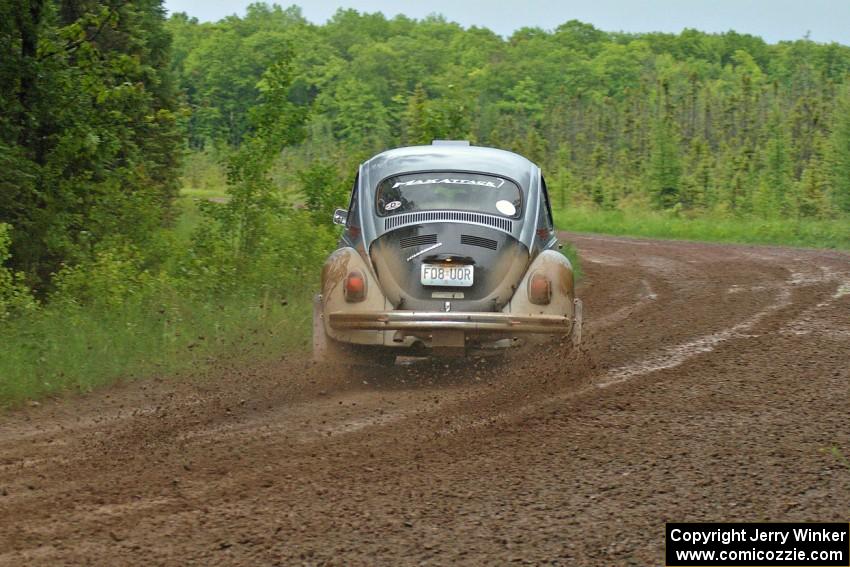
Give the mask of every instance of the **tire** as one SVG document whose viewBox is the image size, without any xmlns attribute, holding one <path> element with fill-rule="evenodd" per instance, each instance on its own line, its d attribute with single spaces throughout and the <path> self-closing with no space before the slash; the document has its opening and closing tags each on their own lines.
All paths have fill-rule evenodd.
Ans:
<svg viewBox="0 0 850 567">
<path fill-rule="evenodd" d="M 385 367 L 394 365 L 396 356 L 395 349 L 378 346 L 358 345 L 341 342 L 327 336 L 322 318 L 322 300 L 321 295 L 315 295 L 313 302 L 312 345 L 312 357 L 314 362 L 331 365 L 342 366 Z"/>
</svg>

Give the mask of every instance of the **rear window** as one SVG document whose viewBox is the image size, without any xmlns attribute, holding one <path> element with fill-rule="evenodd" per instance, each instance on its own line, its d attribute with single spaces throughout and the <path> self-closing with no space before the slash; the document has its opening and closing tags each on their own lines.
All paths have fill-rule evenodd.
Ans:
<svg viewBox="0 0 850 567">
<path fill-rule="evenodd" d="M 521 211 L 522 198 L 520 189 L 514 182 L 497 176 L 475 173 L 430 172 L 394 176 L 386 179 L 379 184 L 376 195 L 377 214 L 385 216 L 408 212 L 434 210 L 457 210 L 488 213 L 510 218 L 517 218 Z"/>
</svg>

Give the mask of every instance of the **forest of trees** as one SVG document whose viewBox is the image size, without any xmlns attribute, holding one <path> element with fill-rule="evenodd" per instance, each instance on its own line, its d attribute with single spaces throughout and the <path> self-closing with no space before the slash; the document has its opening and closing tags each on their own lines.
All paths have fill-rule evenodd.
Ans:
<svg viewBox="0 0 850 567">
<path fill-rule="evenodd" d="M 83 261 L 99 241 L 124 239 L 142 244 L 172 216 L 171 205 L 178 192 L 179 166 L 185 132 L 178 124 L 182 105 L 171 69 L 171 36 L 164 26 L 165 14 L 159 1 L 24 0 L 0 2 L 0 216 L 0 222 L 11 226 L 11 266 L 25 273 L 29 283 L 36 286 L 45 282 L 62 264 Z"/>
<path fill-rule="evenodd" d="M 287 98 L 306 116 L 302 143 L 326 148 L 331 141 L 357 157 L 397 145 L 426 143 L 435 138 L 458 138 L 519 151 L 544 165 L 560 205 L 581 201 L 612 209 L 624 202 L 656 208 L 788 218 L 825 218 L 850 211 L 850 103 L 845 83 L 850 69 L 850 47 L 801 40 L 770 45 L 756 37 L 736 33 L 708 34 L 689 29 L 678 35 L 607 33 L 579 21 L 566 22 L 549 31 L 524 27 L 505 39 L 484 28 L 464 28 L 435 16 L 422 21 L 342 10 L 321 27 L 305 21 L 298 8 L 253 4 L 244 17 L 230 17 L 216 23 L 200 23 L 184 14 L 172 14 L 167 26 L 174 38 L 173 69 L 191 112 L 187 135 L 193 149 L 216 143 L 238 145 L 251 127 L 251 112 L 262 94 L 263 74 L 282 58 L 291 63 L 293 80 Z"/>
<path fill-rule="evenodd" d="M 506 39 L 485 28 L 460 26 L 436 16 L 418 20 L 341 9 L 322 26 L 306 21 L 299 8 L 253 3 L 244 14 L 205 24 L 181 12 L 167 16 L 161 0 L 0 0 L 0 337 L 6 346 L 0 361 L 0 399 L 24 396 L 76 380 L 126 373 L 151 362 L 221 351 L 222 340 L 262 330 L 282 341 L 298 333 L 275 322 L 282 319 L 304 326 L 319 267 L 336 238 L 328 212 L 345 201 L 357 162 L 387 148 L 455 138 L 517 151 L 543 165 L 555 206 L 563 211 L 644 212 L 675 219 L 762 219 L 795 226 L 822 223 L 845 233 L 850 213 L 850 47 L 801 39 L 774 44 L 740 33 L 608 33 L 580 21 L 553 22 L 550 30 L 523 27 Z M 182 164 L 208 164 L 228 196 L 194 204 L 180 194 L 190 176 Z M 80 331 L 69 341 L 69 323 Z"/>
</svg>

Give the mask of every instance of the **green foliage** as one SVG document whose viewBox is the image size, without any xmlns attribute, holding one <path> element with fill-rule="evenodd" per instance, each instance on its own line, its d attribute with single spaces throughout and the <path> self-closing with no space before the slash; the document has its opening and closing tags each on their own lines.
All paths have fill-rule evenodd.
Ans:
<svg viewBox="0 0 850 567">
<path fill-rule="evenodd" d="M 369 89 L 368 85 L 357 79 L 353 78 L 339 84 L 332 94 L 333 98 L 326 99 L 327 111 L 332 118 L 336 133 L 340 137 L 350 142 L 352 146 L 369 148 L 376 151 L 382 147 L 390 131 L 390 118 L 387 106 L 374 94 Z"/>
<path fill-rule="evenodd" d="M 220 198 L 225 196 L 224 189 L 226 182 L 226 168 L 222 167 L 220 158 L 215 151 L 208 149 L 187 153 L 182 170 L 182 186 L 181 195 L 201 196 L 211 198 Z"/>
<path fill-rule="evenodd" d="M 814 155 L 804 170 L 795 192 L 797 200 L 794 207 L 802 217 L 815 218 L 824 218 L 832 215 L 831 205 L 828 193 L 829 189 L 828 174 L 825 167 L 825 161 L 823 155 L 823 142 L 821 138 L 815 142 Z"/>
<path fill-rule="evenodd" d="M 790 151 L 790 138 L 781 117 L 781 112 L 779 108 L 774 108 L 767 124 L 767 141 L 765 145 L 761 184 L 759 193 L 757 210 L 763 217 L 787 215 L 791 212 L 791 205 L 793 178 L 792 163 Z"/>
<path fill-rule="evenodd" d="M 53 280 L 55 289 L 51 297 L 53 303 L 64 303 L 104 310 L 114 309 L 129 301 L 133 301 L 151 290 L 154 284 L 153 277 L 143 266 L 142 257 L 136 249 L 127 246 L 119 248 L 106 248 L 97 251 L 92 259 L 72 266 L 63 266 Z"/>
<path fill-rule="evenodd" d="M 830 156 L 832 163 L 830 181 L 831 187 L 830 194 L 833 202 L 838 209 L 846 213 L 850 213 L 850 87 L 844 86 L 835 108 L 831 140 Z"/>
<path fill-rule="evenodd" d="M 278 357 L 283 351 L 306 346 L 310 325 L 310 303 L 318 283 L 321 264 L 335 244 L 336 233 L 329 228 L 315 225 L 309 212 L 288 209 L 267 226 L 249 254 L 237 254 L 230 240 L 219 237 L 227 232 L 212 218 L 200 223 L 189 240 L 171 239 L 168 243 L 169 262 L 160 262 L 156 268 L 148 268 L 150 254 L 128 246 L 100 247 L 91 260 L 62 268 L 55 278 L 55 289 L 46 304 L 39 305 L 7 270 L 0 270 L 0 308 L 6 320 L 0 322 L 0 340 L 4 346 L 0 364 L 0 405 L 59 391 L 85 391 L 111 380 L 194 369 L 223 356 L 247 360 L 258 357 Z M 0 238 L 0 251 L 5 250 L 7 238 Z"/>
<path fill-rule="evenodd" d="M 171 217 L 171 205 L 176 195 L 181 139 L 177 125 L 179 108 L 168 67 L 170 39 L 164 28 L 164 11 L 159 0 L 136 2 L 56 2 L 45 0 L 29 0 L 21 2 L 0 4 L 0 77 L 0 188 L 0 219 L 12 225 L 12 268 L 24 272 L 41 293 L 49 286 L 50 275 L 65 263 L 85 259 L 99 241 L 120 239 L 141 244 Z"/>
<path fill-rule="evenodd" d="M 11 243 L 10 234 L 10 226 L 0 222 L 0 324 L 12 315 L 21 316 L 36 309 L 36 304 L 29 289 L 24 283 L 22 274 L 13 272 L 10 268 L 3 267 L 11 257 L 9 250 Z"/>
<path fill-rule="evenodd" d="M 227 187 L 228 199 L 222 203 L 208 202 L 203 210 L 210 222 L 199 234 L 205 250 L 216 248 L 216 243 L 206 242 L 212 237 L 230 249 L 236 268 L 242 262 L 254 262 L 275 224 L 281 221 L 287 211 L 281 196 L 274 186 L 269 174 L 273 158 L 283 147 L 301 138 L 304 116 L 285 96 L 291 80 L 289 61 L 281 60 L 270 67 L 263 75 L 259 86 L 261 93 L 260 102 L 250 111 L 254 133 L 227 157 Z"/>
<path fill-rule="evenodd" d="M 0 358 L 0 406 L 59 392 L 85 392 L 114 380 L 154 376 L 171 376 L 179 372 L 189 372 L 208 365 L 223 357 L 235 362 L 280 357 L 283 352 L 306 347 L 310 325 L 310 299 L 300 287 L 281 297 L 270 294 L 256 294 L 212 299 L 201 295 L 188 295 L 160 290 L 160 294 L 148 296 L 145 301 L 131 301 L 109 309 L 83 308 L 58 302 L 25 317 L 13 318 L 0 327 L 0 341 L 3 345 L 3 354 Z"/>
<path fill-rule="evenodd" d="M 238 145 L 244 137 L 252 133 L 255 126 L 250 116 L 251 111 L 263 97 L 263 82 L 269 79 L 263 76 L 274 66 L 291 60 L 291 44 L 299 39 L 299 30 L 307 24 L 296 7 L 284 9 L 259 3 L 251 4 L 244 18 L 228 18 L 216 24 L 199 24 L 197 20 L 181 13 L 173 14 L 166 27 L 175 37 L 175 49 L 172 68 L 177 74 L 180 86 L 185 90 L 193 110 L 189 123 L 189 141 L 191 146 L 200 148 L 211 142 L 223 140 L 231 145 Z"/>
<path fill-rule="evenodd" d="M 679 143 L 675 127 L 669 119 L 665 118 L 657 121 L 653 134 L 649 166 L 650 191 L 658 208 L 669 209 L 681 203 L 681 178 L 682 172 L 679 154 Z"/>
<path fill-rule="evenodd" d="M 837 100 L 850 69 L 850 47 L 818 44 L 805 39 L 770 46 L 758 38 L 737 33 L 709 34 L 690 29 L 678 35 L 608 33 L 574 20 L 552 30 L 522 29 L 506 40 L 482 28 L 463 29 L 438 17 L 416 21 L 342 9 L 324 26 L 309 25 L 298 13 L 258 4 L 243 18 L 231 17 L 214 24 L 202 24 L 178 14 L 168 22 L 185 61 L 195 66 L 175 67 L 195 112 L 189 128 L 191 139 L 222 139 L 236 146 L 253 132 L 248 117 L 260 98 L 259 78 L 269 65 L 273 37 L 292 46 L 292 80 L 286 98 L 309 115 L 311 124 L 328 124 L 333 146 L 360 155 L 399 145 L 426 144 L 436 138 L 463 139 L 520 152 L 539 162 L 566 199 L 563 205 L 591 202 L 612 210 L 622 201 L 639 198 L 655 209 L 710 215 L 723 211 L 766 217 L 827 218 L 850 207 L 850 161 L 847 95 Z M 222 48 L 240 54 L 236 61 L 214 55 Z M 569 172 L 569 188 L 551 172 Z M 196 122 L 211 112 L 215 127 Z M 318 146 L 302 153 L 315 156 Z M 225 48 L 216 42 L 234 42 Z"/>
<path fill-rule="evenodd" d="M 156 69 L 145 67 L 145 56 L 118 41 L 107 50 L 104 34 L 132 43 L 137 40 L 133 17 L 153 25 L 163 17 L 158 2 L 131 7 L 100 7 L 66 27 L 73 54 L 57 53 L 54 60 L 67 66 L 58 70 L 85 81 L 77 94 L 84 99 L 80 108 L 51 109 L 47 116 L 72 120 L 42 163 L 29 158 L 26 143 L 0 142 L 0 162 L 11 165 L 0 183 L 20 191 L 30 191 L 50 205 L 46 211 L 28 201 L 2 201 L 4 217 L 11 212 L 12 228 L 0 222 L 0 336 L 5 348 L 0 363 L 0 401 L 7 402 L 66 388 L 86 389 L 116 377 L 192 368 L 213 355 L 278 355 L 281 349 L 301 345 L 309 325 L 309 306 L 321 265 L 336 239 L 330 227 L 315 227 L 310 212 L 291 209 L 269 173 L 280 150 L 301 140 L 306 111 L 289 100 L 292 54 L 289 46 L 276 41 L 267 65 L 257 73 L 255 102 L 245 113 L 246 126 L 238 149 L 212 144 L 204 154 L 194 155 L 185 173 L 200 204 L 183 203 L 186 211 L 173 230 L 169 228 L 179 143 L 174 113 L 160 107 L 159 93 L 172 94 L 162 67 L 168 65 L 165 51 Z M 46 283 L 43 302 L 36 304 L 15 268 L 18 249 L 30 253 L 46 237 L 51 260 L 37 260 L 34 277 Z M 35 191 L 50 174 L 56 185 L 48 193 Z M 156 29 L 146 29 L 147 50 L 158 42 Z M 135 72 L 144 72 L 151 83 L 132 79 Z M 27 224 L 25 214 L 45 224 Z M 223 168 L 210 164 L 215 158 L 225 163 Z M 221 192 L 223 170 L 227 192 Z M 120 76 L 129 80 L 112 86 Z M 246 335 L 255 337 L 246 345 Z"/>
<path fill-rule="evenodd" d="M 850 235 L 846 220 L 778 219 L 766 219 L 750 216 L 721 216 L 688 218 L 671 211 L 651 211 L 641 207 L 606 210 L 590 207 L 574 207 L 555 212 L 556 226 L 563 230 L 673 239 L 741 243 L 785 245 L 850 250 Z"/>
<path fill-rule="evenodd" d="M 521 122 L 534 125 L 538 124 L 542 120 L 544 108 L 541 99 L 540 87 L 536 81 L 529 77 L 524 77 L 515 84 L 507 93 L 506 99 L 500 102 L 499 106 L 507 113 L 511 114 L 517 117 Z"/>
<path fill-rule="evenodd" d="M 434 138 L 434 130 L 430 120 L 428 102 L 428 96 L 422 84 L 417 82 L 416 87 L 408 98 L 406 108 L 402 120 L 402 125 L 404 132 L 404 143 L 408 145 L 422 145 L 430 143 Z"/>
<path fill-rule="evenodd" d="M 561 249 L 561 253 L 569 259 L 573 269 L 575 280 L 578 281 L 583 277 L 583 271 L 580 257 L 577 250 L 574 245 L 568 242 L 564 242 Z"/>
<path fill-rule="evenodd" d="M 306 209 L 312 214 L 313 222 L 318 226 L 331 226 L 333 212 L 336 208 L 347 206 L 350 196 L 353 181 L 341 178 L 338 165 L 324 160 L 317 160 L 298 173 L 299 185 L 299 190 L 304 199 Z"/>
</svg>

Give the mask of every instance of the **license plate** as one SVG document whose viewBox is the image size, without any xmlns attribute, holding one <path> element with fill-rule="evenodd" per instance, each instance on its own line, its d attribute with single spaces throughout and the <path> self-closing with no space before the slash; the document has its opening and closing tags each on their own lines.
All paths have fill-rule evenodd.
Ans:
<svg viewBox="0 0 850 567">
<path fill-rule="evenodd" d="M 472 265 L 428 264 L 421 264 L 421 285 L 431 286 L 469 287 L 473 285 L 474 277 L 474 270 Z"/>
</svg>

